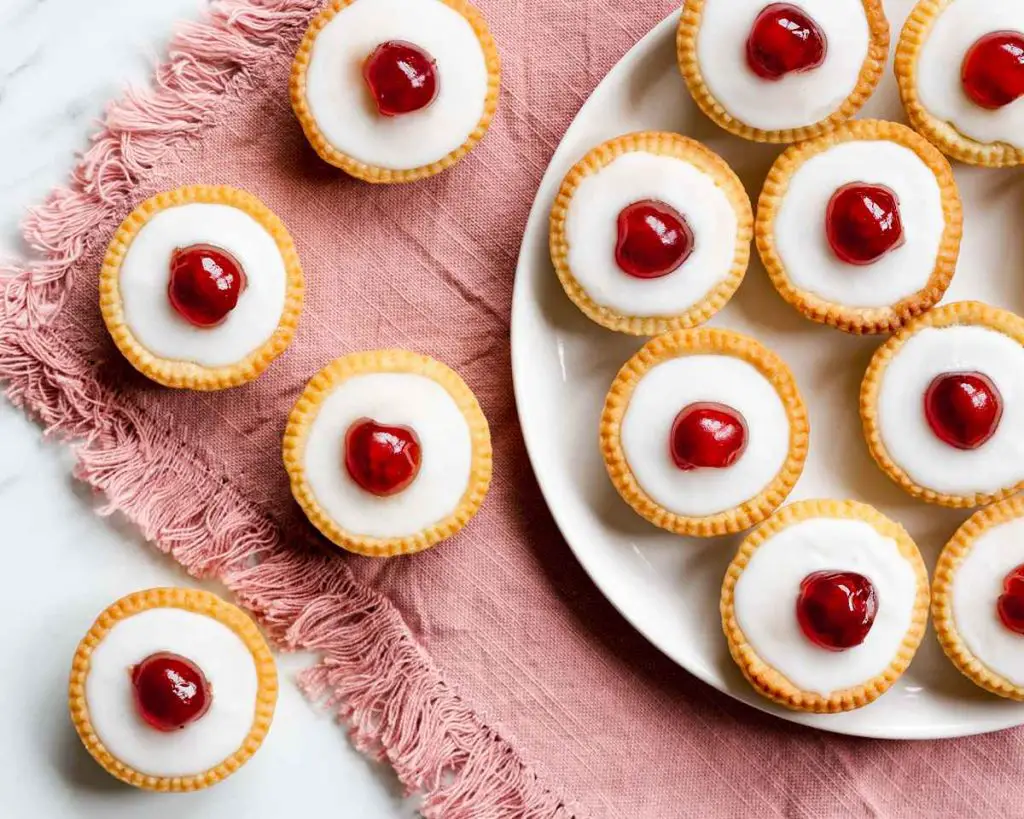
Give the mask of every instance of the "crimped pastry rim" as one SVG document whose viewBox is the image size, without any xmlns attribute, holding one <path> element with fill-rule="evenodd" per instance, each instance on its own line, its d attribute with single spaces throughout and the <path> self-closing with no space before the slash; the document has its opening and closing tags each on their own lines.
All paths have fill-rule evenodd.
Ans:
<svg viewBox="0 0 1024 819">
<path fill-rule="evenodd" d="M 964 163 L 993 168 L 1017 166 L 1024 163 L 1024 150 L 1002 142 L 983 143 L 963 135 L 951 124 L 933 116 L 920 101 L 917 86 L 917 68 L 919 56 L 935 22 L 953 0 L 919 0 L 910 13 L 901 32 L 895 54 L 894 69 L 903 106 L 913 127 L 947 155 Z"/>
<path fill-rule="evenodd" d="M 1024 480 L 993 493 L 975 493 L 971 495 L 952 495 L 940 493 L 918 484 L 890 457 L 881 439 L 877 407 L 879 391 L 886 367 L 907 340 L 920 330 L 929 327 L 941 328 L 956 325 L 981 325 L 997 331 L 1024 345 L 1024 319 L 1006 310 L 975 301 L 962 301 L 935 308 L 910 322 L 875 352 L 863 380 L 860 393 L 860 412 L 864 434 L 870 453 L 882 471 L 909 494 L 923 501 L 951 508 L 970 508 L 990 504 L 1024 489 Z"/>
<path fill-rule="evenodd" d="M 799 142 L 821 136 L 856 115 L 875 91 L 883 75 L 888 58 L 890 39 L 889 23 L 885 15 L 882 0 L 862 0 L 870 31 L 869 47 L 854 90 L 832 114 L 816 123 L 792 129 L 766 130 L 751 127 L 726 111 L 713 95 L 704 80 L 697 56 L 696 41 L 706 0 L 684 0 L 676 38 L 677 59 L 680 70 L 694 100 L 705 115 L 723 129 L 739 137 L 752 141 L 781 144 Z"/>
<path fill-rule="evenodd" d="M 903 527 L 868 505 L 859 502 L 823 499 L 799 501 L 784 507 L 746 537 L 728 568 L 723 582 L 720 608 L 723 628 L 731 655 L 748 681 L 763 696 L 788 709 L 816 713 L 835 713 L 852 710 L 868 704 L 883 694 L 906 671 L 922 640 L 927 624 L 929 605 L 929 584 L 927 570 L 917 546 Z M 736 583 L 760 545 L 789 526 L 814 518 L 838 518 L 865 521 L 881 534 L 896 541 L 902 556 L 912 564 L 917 576 L 917 594 L 910 625 L 892 662 L 884 672 L 856 686 L 831 693 L 828 697 L 801 690 L 761 658 L 747 640 L 735 617 L 734 596 Z"/>
<path fill-rule="evenodd" d="M 291 343 L 301 314 L 304 295 L 304 277 L 293 239 L 280 219 L 255 196 L 243 190 L 226 186 L 192 185 L 157 194 L 139 205 L 120 225 L 109 246 L 99 275 L 99 305 L 106 327 L 118 349 L 134 368 L 151 380 L 166 387 L 202 391 L 214 391 L 241 385 L 257 378 Z M 234 207 L 256 220 L 273 238 L 283 259 L 287 277 L 284 307 L 276 329 L 267 341 L 239 362 L 221 367 L 207 367 L 190 362 L 163 358 L 152 354 L 135 336 L 125 319 L 120 287 L 121 267 L 132 243 L 153 217 L 164 210 L 190 204 L 216 204 Z"/>
<path fill-rule="evenodd" d="M 744 279 L 749 264 L 751 239 L 753 235 L 753 212 L 748 194 L 733 170 L 721 157 L 702 144 L 682 135 L 668 132 L 644 131 L 624 135 L 607 141 L 592 149 L 574 165 L 562 182 L 550 215 L 549 244 L 552 261 L 563 289 L 576 306 L 592 321 L 611 330 L 639 336 L 650 336 L 674 330 L 690 328 L 706 322 L 730 300 Z M 690 163 L 715 180 L 727 196 L 737 215 L 737 234 L 732 266 L 725 277 L 685 312 L 674 316 L 630 316 L 595 302 L 573 274 L 568 261 L 569 247 L 565 226 L 568 208 L 580 184 L 589 176 L 598 172 L 619 157 L 632 152 L 645 152 L 679 159 Z"/>
<path fill-rule="evenodd" d="M 934 574 L 932 596 L 932 617 L 938 640 L 945 654 L 961 673 L 981 688 L 999 696 L 1024 702 L 1024 686 L 1015 684 L 989 668 L 968 648 L 959 635 L 952 609 L 953 582 L 955 573 L 980 536 L 999 525 L 1024 517 L 1024 497 L 1016 496 L 979 510 L 960 527 L 940 553 Z"/>
<path fill-rule="evenodd" d="M 489 489 L 493 468 L 493 456 L 488 423 L 474 394 L 458 374 L 446 365 L 432 358 L 405 350 L 391 349 L 353 353 L 336 359 L 319 372 L 307 385 L 290 414 L 283 440 L 283 460 L 289 476 L 293 495 L 313 525 L 334 544 L 350 552 L 370 557 L 388 557 L 424 551 L 460 531 L 477 513 Z M 442 520 L 410 536 L 387 538 L 375 538 L 351 533 L 337 524 L 317 501 L 308 480 L 303 456 L 309 430 L 323 402 L 337 386 L 354 376 L 380 372 L 406 373 L 428 377 L 447 391 L 461 411 L 469 427 L 472 443 L 472 459 L 468 485 L 456 509 Z"/>
<path fill-rule="evenodd" d="M 777 158 L 768 174 L 758 201 L 755 236 L 758 252 L 773 284 L 781 296 L 807 318 L 852 334 L 874 334 L 894 332 L 939 302 L 948 288 L 956 271 L 963 229 L 963 209 L 953 171 L 945 157 L 931 143 L 911 129 L 897 123 L 878 120 L 854 120 L 825 135 L 790 147 Z M 804 163 L 841 143 L 883 139 L 914 151 L 935 175 L 940 189 L 945 225 L 932 274 L 924 288 L 884 308 L 856 308 L 828 301 L 793 284 L 777 251 L 774 233 L 774 223 L 794 174 Z"/>
<path fill-rule="evenodd" d="M 385 184 L 413 182 L 433 176 L 455 165 L 479 143 L 489 129 L 499 102 L 501 78 L 501 62 L 497 47 L 483 16 L 476 8 L 463 0 L 439 0 L 465 18 L 474 30 L 483 52 L 488 74 L 488 86 L 482 115 L 475 128 L 467 137 L 463 144 L 439 160 L 416 168 L 408 169 L 389 169 L 364 163 L 344 153 L 333 146 L 322 132 L 309 106 L 306 93 L 307 75 L 316 38 L 337 14 L 357 0 L 330 0 L 311 22 L 300 44 L 292 66 L 289 87 L 292 107 L 307 139 L 322 160 L 352 176 L 369 183 Z"/>
<path fill-rule="evenodd" d="M 155 588 L 129 594 L 107 607 L 97 618 L 79 644 L 73 659 L 69 682 L 69 712 L 76 731 L 90 755 L 111 775 L 128 784 L 146 790 L 165 792 L 186 792 L 200 790 L 218 783 L 242 767 L 260 747 L 272 722 L 278 691 L 278 678 L 274 659 L 266 642 L 255 623 L 241 610 L 209 592 L 182 588 Z M 258 682 L 255 713 L 249 733 L 236 751 L 217 765 L 194 775 L 182 777 L 159 777 L 141 773 L 120 761 L 109 752 L 93 729 L 86 701 L 85 688 L 94 649 L 118 623 L 138 613 L 157 608 L 176 608 L 211 617 L 232 630 L 250 651 L 255 665 Z"/>
<path fill-rule="evenodd" d="M 732 331 L 713 328 L 700 328 L 671 332 L 652 339 L 621 368 L 606 397 L 600 424 L 600 445 L 609 477 L 622 498 L 641 516 L 656 526 L 681 535 L 712 537 L 742 531 L 763 521 L 783 503 L 801 475 L 806 459 L 809 440 L 809 423 L 806 408 L 790 369 L 780 357 L 754 339 Z M 676 514 L 657 503 L 640 486 L 627 462 L 621 443 L 621 424 L 637 383 L 655 366 L 676 357 L 692 354 L 715 354 L 731 356 L 745 361 L 755 367 L 777 391 L 785 407 L 790 426 L 790 444 L 787 459 L 772 481 L 757 495 L 742 504 L 712 515 L 697 517 Z"/>
</svg>

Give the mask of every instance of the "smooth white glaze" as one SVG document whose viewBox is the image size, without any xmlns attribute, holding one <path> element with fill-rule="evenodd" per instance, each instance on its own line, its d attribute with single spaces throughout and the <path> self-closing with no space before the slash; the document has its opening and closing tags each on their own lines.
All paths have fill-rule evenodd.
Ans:
<svg viewBox="0 0 1024 819">
<path fill-rule="evenodd" d="M 793 3 L 813 18 L 827 37 L 827 51 L 824 63 L 816 69 L 803 73 L 791 73 L 776 81 L 769 81 L 756 75 L 747 63 L 746 45 L 755 20 L 771 0 L 705 0 L 696 46 L 697 57 L 704 81 L 714 98 L 736 119 L 751 127 L 768 131 L 805 127 L 825 119 L 837 110 L 856 87 L 870 45 L 870 31 L 862 0 L 799 0 Z"/>
<path fill-rule="evenodd" d="M 311 113 L 327 141 L 337 150 L 365 164 L 394 170 L 411 169 L 436 162 L 461 146 L 476 128 L 484 112 L 488 89 L 488 71 L 481 43 L 467 19 L 440 0 L 356 0 L 339 12 L 320 32 L 313 47 L 308 69 L 306 94 Z M 380 43 L 393 40 L 408 41 L 425 50 L 436 60 L 440 91 L 431 105 L 419 111 L 395 117 L 380 116 L 362 75 L 363 62 Z"/>
<path fill-rule="evenodd" d="M 967 52 L 980 38 L 988 34 L 1005 30 L 1024 32 L 1024 0 L 954 0 L 939 15 L 919 53 L 916 73 L 920 103 L 933 116 L 952 125 L 961 135 L 982 143 L 1002 142 L 1017 147 L 1024 147 L 1024 98 L 1000 109 L 989 110 L 979 107 L 965 93 L 961 79 L 962 64 Z"/>
<path fill-rule="evenodd" d="M 790 426 L 784 403 L 772 384 L 751 364 L 730 356 L 707 354 L 684 356 L 666 361 L 652 368 L 636 385 L 621 424 L 621 440 L 625 458 L 638 482 L 651 499 L 676 514 L 695 517 L 707 516 L 731 509 L 755 497 L 775 478 L 787 459 L 790 441 Z M 702 469 L 686 472 L 675 466 L 670 453 L 669 441 L 674 420 L 682 409 L 696 402 L 717 402 L 736 410 L 746 421 L 748 436 L 746 449 L 736 463 L 724 469 Z"/>
<path fill-rule="evenodd" d="M 933 272 L 945 225 L 940 186 L 933 172 L 914 151 L 896 143 L 880 140 L 844 142 L 810 158 L 793 173 L 773 226 L 776 249 L 792 285 L 834 304 L 858 308 L 877 308 L 893 304 L 925 288 Z M 856 266 L 844 262 L 835 255 L 828 241 L 825 227 L 827 207 L 836 190 L 854 181 L 887 186 L 898 196 L 905 243 L 869 266 Z"/>
<path fill-rule="evenodd" d="M 306 474 L 311 490 L 322 508 L 343 529 L 352 534 L 381 538 L 410 536 L 444 519 L 456 509 L 469 485 L 472 461 L 472 440 L 468 422 L 450 394 L 440 384 L 423 375 L 399 373 L 372 373 L 348 378 L 326 397 L 310 427 L 304 454 Z M 364 417 L 385 425 L 405 425 L 415 430 L 421 445 L 421 467 L 413 483 L 403 491 L 389 497 L 378 497 L 364 490 L 352 480 L 344 464 L 344 438 L 352 423 Z"/>
<path fill-rule="evenodd" d="M 760 545 L 737 581 L 734 594 L 734 608 L 738 624 L 757 655 L 799 689 L 824 696 L 865 683 L 885 671 L 894 659 L 910 625 L 917 592 L 917 576 L 911 563 L 900 554 L 897 542 L 883 535 L 865 521 L 824 517 L 805 520 L 789 526 Z M 801 630 L 795 611 L 802 580 L 816 571 L 852 571 L 867 577 L 875 587 L 878 606 L 875 621 L 861 645 L 837 653 L 813 644 Z"/>
<path fill-rule="evenodd" d="M 976 493 L 992 493 L 1012 486 L 1024 478 L 1024 348 L 1011 338 L 987 327 L 959 325 L 945 328 L 925 328 L 907 340 L 886 367 L 881 377 L 877 406 L 880 434 L 889 456 L 920 486 L 951 495 L 970 495 Z M 984 373 L 993 381 L 1002 396 L 1004 409 L 1000 424 L 992 438 L 977 450 L 959 450 L 941 441 L 933 432 L 925 417 L 924 396 L 933 379 L 940 374 L 960 371 Z"/>
<path fill-rule="evenodd" d="M 156 357 L 214 368 L 237 363 L 266 343 L 276 330 L 284 309 L 287 285 L 287 273 L 284 260 L 272 235 L 253 218 L 241 210 L 227 205 L 191 203 L 166 209 L 153 216 L 139 231 L 127 252 L 120 271 L 119 283 L 125 322 L 139 343 Z M 247 285 L 234 308 L 220 325 L 210 328 L 199 328 L 189 323 L 172 307 L 168 295 L 171 260 L 174 250 L 196 244 L 209 244 L 228 251 L 242 266 L 247 278 Z"/>
<path fill-rule="evenodd" d="M 1002 623 L 997 611 L 997 602 L 1003 592 L 1005 578 L 1011 571 L 1024 563 L 1024 519 L 1017 518 L 990 528 L 978 537 L 953 575 L 951 599 L 953 616 L 960 638 L 976 658 L 991 670 L 1017 685 L 1024 685 L 1024 637 L 1009 630 Z"/>
<path fill-rule="evenodd" d="M 594 302 L 630 316 L 672 316 L 688 311 L 730 274 L 735 258 L 739 219 L 731 201 L 712 176 L 681 159 L 644 152 L 628 152 L 595 173 L 590 174 L 581 182 L 568 205 L 565 222 L 569 269 Z M 686 219 L 694 234 L 694 252 L 676 271 L 658 279 L 643 280 L 628 275 L 616 264 L 617 220 L 623 208 L 648 198 L 671 205 Z"/>
<path fill-rule="evenodd" d="M 241 746 L 251 729 L 257 703 L 258 677 L 251 651 L 233 631 L 213 618 L 178 608 L 156 608 L 140 612 L 117 623 L 93 651 L 84 690 L 92 726 L 110 754 L 139 773 L 162 777 L 195 775 L 221 763 Z M 170 651 L 193 661 L 203 672 L 211 686 L 212 700 L 208 711 L 196 721 L 176 732 L 161 732 L 147 725 L 135 709 L 130 670 L 151 654 Z"/>
</svg>

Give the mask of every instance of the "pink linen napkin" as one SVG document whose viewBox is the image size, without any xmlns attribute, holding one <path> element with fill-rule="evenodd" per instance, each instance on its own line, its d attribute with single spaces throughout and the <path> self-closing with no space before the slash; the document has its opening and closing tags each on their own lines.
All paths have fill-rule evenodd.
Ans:
<svg viewBox="0 0 1024 819">
<path fill-rule="evenodd" d="M 305 143 L 286 102 L 289 61 L 318 0 L 220 0 L 205 23 L 184 27 L 152 93 L 135 93 L 115 105 L 70 186 L 28 217 L 25 233 L 43 258 L 26 269 L 6 268 L 0 324 L 0 374 L 11 396 L 54 432 L 76 442 L 81 475 L 194 574 L 221 578 L 282 646 L 320 651 L 324 658 L 302 681 L 313 697 L 327 697 L 351 727 L 359 747 L 388 759 L 410 789 L 426 793 L 426 815 L 489 819 L 501 817 L 914 816 L 1021 815 L 1023 736 L 1018 730 L 962 741 L 914 744 L 848 739 L 797 728 L 732 703 L 673 665 L 627 625 L 594 588 L 562 541 L 541 499 L 523 449 L 512 396 L 508 338 L 512 282 L 519 245 L 532 197 L 559 138 L 591 90 L 629 47 L 673 7 L 667 0 L 479 0 L 503 54 L 502 108 L 487 139 L 454 171 L 410 187 L 376 188 L 351 180 L 319 161 Z M 496 470 L 493 489 L 478 519 L 454 541 L 415 557 L 378 561 L 342 556 L 317 539 L 291 499 L 278 451 L 286 414 L 308 378 L 341 353 L 384 346 L 405 347 L 435 355 L 458 370 L 478 395 L 493 428 Z M 96 303 L 97 268 L 113 228 L 134 205 L 158 190 L 196 182 L 232 184 L 251 190 L 276 210 L 294 234 L 307 275 L 308 300 L 295 344 L 256 383 L 217 394 L 174 393 L 146 382 L 119 357 L 103 329 Z"/>
</svg>

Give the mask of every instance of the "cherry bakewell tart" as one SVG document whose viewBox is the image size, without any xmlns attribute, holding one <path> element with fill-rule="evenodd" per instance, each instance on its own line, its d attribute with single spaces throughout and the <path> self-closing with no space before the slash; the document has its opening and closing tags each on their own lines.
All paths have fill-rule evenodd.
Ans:
<svg viewBox="0 0 1024 819">
<path fill-rule="evenodd" d="M 884 693 L 907 669 L 924 635 L 928 615 L 929 586 L 926 568 L 916 545 L 903 528 L 868 505 L 852 501 L 814 500 L 797 502 L 782 509 L 745 539 L 726 573 L 722 588 L 721 615 L 730 653 L 757 692 L 790 709 L 822 713 L 846 711 L 865 706 Z"/>
<path fill-rule="evenodd" d="M 99 278 L 100 307 L 106 326 L 119 350 L 134 367 L 150 379 L 168 387 L 216 391 L 256 379 L 291 342 L 301 313 L 304 291 L 303 275 L 292 238 L 280 220 L 251 193 L 223 186 L 191 186 L 155 195 L 131 213 L 117 231 L 107 252 Z"/>
<path fill-rule="evenodd" d="M 987 504 L 1024 489 L 1024 319 L 1006 311 L 977 302 L 959 302 L 940 307 L 914 320 L 875 353 L 861 387 L 861 414 L 868 447 L 880 468 L 911 495 L 929 502 L 959 509 Z"/>
<path fill-rule="evenodd" d="M 790 147 L 777 159 L 768 176 L 759 200 L 755 233 L 759 254 L 774 284 L 784 299 L 808 318 L 853 333 L 896 332 L 905 322 L 938 304 L 950 283 L 956 268 L 962 233 L 963 209 L 951 167 L 943 155 L 923 137 L 905 126 L 890 122 L 861 120 L 844 125 L 826 136 Z"/>
<path fill-rule="evenodd" d="M 963 162 L 990 167 L 1014 166 L 1024 163 L 1024 65 L 1024 0 L 920 0 L 906 21 L 896 52 L 895 70 L 904 107 L 913 126 L 947 154 Z"/>
<path fill-rule="evenodd" d="M 312 379 L 292 411 L 284 438 L 283 455 L 293 494 L 311 522 L 333 543 L 352 552 L 375 558 L 420 552 L 457 533 L 476 515 L 489 488 L 492 472 L 492 453 L 489 428 L 478 401 L 463 380 L 447 366 L 431 358 L 402 350 L 384 350 L 351 354 L 333 362 Z"/>
<path fill-rule="evenodd" d="M 889 28 L 881 0 L 798 0 L 784 3 L 761 0 L 685 0 L 677 36 L 678 63 L 691 94 L 705 114 L 724 129 L 745 139 L 777 143 L 796 142 L 822 135 L 855 115 L 874 92 L 884 71 L 889 49 Z"/>
<path fill-rule="evenodd" d="M 591 150 L 567 175 L 556 198 L 550 221 L 550 251 L 557 274 L 570 299 L 592 320 L 612 330 L 647 336 L 700 324 L 720 310 L 737 290 L 748 268 L 753 218 L 749 197 L 738 178 L 726 162 L 703 145 L 676 133 L 642 132 L 615 138 Z"/>
<path fill-rule="evenodd" d="M 962 673 L 982 688 L 1004 697 L 1024 702 L 1024 499 L 1017 496 L 980 510 L 959 529 L 940 555 L 934 578 L 932 611 L 937 636 L 946 654 Z"/>
<path fill-rule="evenodd" d="M 463 0 L 330 0 L 312 22 L 300 46 L 293 65 L 290 88 L 293 109 L 310 143 L 322 159 L 359 179 L 376 183 L 412 182 L 450 168 L 476 146 L 487 131 L 498 104 L 501 60 L 481 13 Z"/>
<path fill-rule="evenodd" d="M 637 513 L 657 526 L 682 535 L 709 537 L 740 531 L 761 522 L 785 500 L 801 474 L 807 453 L 809 428 L 805 406 L 787 365 L 775 354 L 751 338 L 730 331 L 703 328 L 673 332 L 653 339 L 622 367 L 607 396 L 600 426 L 600 444 L 609 475 L 618 492 Z"/>
<path fill-rule="evenodd" d="M 258 628 L 245 613 L 208 592 L 191 589 L 161 588 L 129 594 L 103 611 L 79 645 L 73 661 L 69 686 L 70 717 L 87 750 L 108 773 L 131 785 L 153 791 L 194 791 L 216 784 L 239 769 L 258 750 L 271 724 L 277 698 L 278 682 L 274 659 Z"/>
</svg>

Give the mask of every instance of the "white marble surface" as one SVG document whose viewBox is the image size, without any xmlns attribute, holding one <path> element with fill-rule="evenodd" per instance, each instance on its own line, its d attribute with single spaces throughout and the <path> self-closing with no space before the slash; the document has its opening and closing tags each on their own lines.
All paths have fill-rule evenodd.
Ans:
<svg viewBox="0 0 1024 819">
<path fill-rule="evenodd" d="M 304 701 L 292 684 L 302 658 L 285 658 L 281 663 L 283 688 L 274 725 L 262 750 L 241 772 L 212 790 L 190 795 L 152 795 L 120 785 L 96 766 L 81 746 L 66 716 L 66 683 L 70 660 L 77 642 L 103 607 L 126 592 L 157 585 L 190 583 L 169 560 L 154 553 L 126 523 L 95 517 L 92 493 L 70 477 L 71 457 L 61 447 L 43 441 L 38 429 L 0 399 L 0 495 L 5 581 L 0 603 L 0 726 L 0 814 L 7 819 L 75 817 L 242 817 L 256 819 L 306 814 L 365 819 L 414 816 L 413 803 L 403 800 L 392 772 L 364 760 L 349 746 L 343 730 Z M 20 251 L 16 228 L 24 209 L 65 178 L 108 99 L 128 82 L 143 83 L 175 20 L 196 13 L 204 0 L 0 0 L 0 255 Z"/>
</svg>

